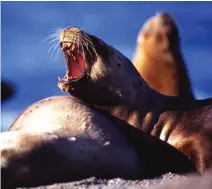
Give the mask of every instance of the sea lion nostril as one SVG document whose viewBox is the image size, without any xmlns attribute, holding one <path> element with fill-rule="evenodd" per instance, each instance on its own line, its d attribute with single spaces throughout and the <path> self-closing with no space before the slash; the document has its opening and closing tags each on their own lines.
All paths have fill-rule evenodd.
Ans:
<svg viewBox="0 0 212 189">
<path fill-rule="evenodd" d="M 71 46 L 71 44 L 66 42 L 62 42 L 60 43 L 61 47 L 61 50 L 64 51 L 68 50 Z"/>
</svg>

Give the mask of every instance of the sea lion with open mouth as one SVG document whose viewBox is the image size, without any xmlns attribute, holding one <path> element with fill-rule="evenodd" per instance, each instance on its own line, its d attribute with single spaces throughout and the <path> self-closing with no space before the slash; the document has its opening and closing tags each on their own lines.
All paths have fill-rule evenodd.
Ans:
<svg viewBox="0 0 212 189">
<path fill-rule="evenodd" d="M 191 161 L 184 155 L 171 146 L 158 139 L 143 132 L 114 117 L 99 110 L 72 96 L 56 96 L 44 99 L 35 103 L 30 106 L 18 116 L 11 127 L 9 132 L 0 133 L 1 166 L 2 186 L 6 188 L 26 186 L 35 186 L 82 179 L 93 176 L 100 178 L 109 178 L 120 177 L 126 179 L 138 179 L 156 177 L 168 172 L 179 173 L 185 173 L 196 170 Z"/>
<path fill-rule="evenodd" d="M 148 85 L 140 76 L 127 57 L 126 57 L 120 52 L 100 39 L 93 35 L 89 34 L 77 27 L 69 27 L 69 28 L 62 30 L 60 34 L 60 42 L 61 48 L 64 53 L 66 65 L 66 73 L 64 78 L 57 77 L 59 80 L 58 85 L 61 90 L 68 92 L 72 95 L 86 101 L 87 102 L 93 104 L 105 106 L 116 105 L 124 105 L 132 103 L 138 104 L 135 99 L 142 97 L 140 100 L 140 104 L 142 103 L 144 114 L 148 111 L 150 105 L 148 101 L 152 96 L 151 101 L 152 106 L 156 106 L 160 107 L 161 104 L 167 104 L 163 109 L 168 109 L 172 107 L 172 105 L 177 105 L 180 99 L 175 97 L 168 97 L 158 93 L 151 89 Z M 117 110 L 119 111 L 121 107 Z"/>
<path fill-rule="evenodd" d="M 98 38 L 85 32 L 79 28 L 75 27 L 70 27 L 60 32 L 60 44 L 65 56 L 67 68 L 65 77 L 59 80 L 58 86 L 63 90 L 78 98 L 79 98 L 107 112 L 124 121 L 169 143 L 188 156 L 195 163 L 198 170 L 203 174 L 212 164 L 212 133 L 210 129 L 212 122 L 212 114 L 211 105 L 201 107 L 200 109 L 190 110 L 184 110 L 173 112 L 164 112 L 167 110 L 182 109 L 181 100 L 179 97 L 172 97 L 163 95 L 150 88 L 129 60 L 125 56 L 115 49 Z M 83 64 L 84 69 L 81 69 Z"/>
<path fill-rule="evenodd" d="M 165 95 L 172 96 L 176 96 L 180 97 L 182 101 L 181 104 L 183 109 L 188 106 L 189 108 L 200 107 L 204 105 L 212 104 L 212 98 L 201 100 L 195 100 L 192 90 L 191 84 L 185 63 L 183 57 L 181 50 L 180 37 L 179 31 L 176 24 L 174 20 L 170 14 L 166 12 L 162 13 L 158 13 L 146 21 L 138 35 L 137 40 L 137 44 L 133 62 L 135 67 L 140 74 L 148 84 L 148 85 L 154 89 L 158 92 Z"/>
<path fill-rule="evenodd" d="M 186 156 L 171 146 L 156 138 L 147 134 L 98 108 L 81 100 L 78 98 L 65 96 L 67 97 L 53 97 L 42 100 L 33 104 L 18 116 L 7 132 L 0 134 L 1 155 L 2 183 L 6 186 L 32 186 L 72 180 L 90 176 L 109 178 L 114 177 L 121 177 L 126 179 L 154 177 L 168 172 L 183 173 L 191 171 L 195 171 L 193 164 Z M 109 46 L 105 49 L 105 42 L 99 42 L 98 38 L 84 35 L 79 43 L 79 48 L 67 42 L 63 32 L 62 31 L 63 40 L 60 45 L 66 53 L 65 57 L 67 62 L 67 72 L 64 79 L 60 79 L 59 86 L 65 90 L 73 92 L 79 98 L 84 90 L 83 99 L 92 102 L 96 101 L 101 104 L 112 105 L 120 104 L 126 97 L 126 101 L 132 95 L 137 95 L 129 90 L 128 95 L 122 97 L 121 89 L 111 96 L 114 92 L 114 86 L 107 85 L 108 81 L 103 78 L 110 76 L 114 71 L 109 69 L 114 62 L 115 68 L 119 69 L 123 66 L 127 66 L 128 59 L 116 50 Z M 103 82 L 102 91 L 91 88 Z M 80 34 L 82 31 L 73 26 L 70 30 Z M 103 91 L 108 92 L 109 96 L 99 97 Z M 77 43 L 78 36 L 69 36 Z M 133 83 L 133 88 L 142 81 Z M 140 77 L 134 68 L 133 73 Z M 81 86 L 88 87 L 86 92 Z M 91 62 L 96 63 L 90 67 Z M 100 76 L 102 82 L 98 81 Z M 104 63 L 108 60 L 108 65 Z M 117 100 L 110 103 L 113 99 Z M 121 83 L 118 81 L 117 86 Z"/>
</svg>

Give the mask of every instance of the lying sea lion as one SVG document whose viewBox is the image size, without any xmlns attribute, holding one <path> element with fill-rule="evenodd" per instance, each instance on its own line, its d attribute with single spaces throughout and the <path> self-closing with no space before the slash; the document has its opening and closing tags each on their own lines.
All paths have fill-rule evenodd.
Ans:
<svg viewBox="0 0 212 189">
<path fill-rule="evenodd" d="M 155 177 L 167 172 L 183 173 L 195 170 L 194 166 L 188 158 L 171 146 L 158 139 L 143 132 L 110 115 L 108 115 L 76 98 L 69 96 L 57 96 L 44 99 L 33 104 L 20 114 L 14 122 L 9 132 L 0 133 L 1 167 L 2 184 L 3 188 L 27 186 L 35 186 L 82 179 L 88 177 L 94 176 L 98 178 L 110 178 L 119 177 L 127 179 L 137 179 Z"/>
<path fill-rule="evenodd" d="M 58 86 L 64 91 L 68 92 L 72 95 L 85 101 L 138 128 L 146 132 L 153 134 L 159 123 L 161 124 L 155 135 L 161 139 L 169 143 L 192 159 L 198 169 L 201 173 L 205 172 L 212 163 L 212 148 L 211 137 L 212 133 L 210 129 L 212 122 L 211 104 L 191 111 L 164 112 L 168 110 L 172 110 L 178 106 L 181 107 L 181 99 L 178 97 L 172 97 L 161 94 L 149 87 L 145 80 L 141 77 L 132 64 L 125 56 L 115 49 L 98 38 L 76 27 L 70 27 L 61 31 L 60 36 L 60 42 L 61 48 L 64 52 L 66 63 L 66 73 L 63 79 L 59 78 Z M 163 117 L 170 117 L 170 114 L 177 119 L 163 119 Z M 167 130 L 168 125 L 172 128 Z"/>
<path fill-rule="evenodd" d="M 156 90 L 158 92 L 165 95 L 172 96 L 177 96 L 183 99 L 181 103 L 184 109 L 186 104 L 187 105 L 192 108 L 210 104 L 212 103 L 212 98 L 201 100 L 195 100 L 192 90 L 192 88 L 187 68 L 184 62 L 183 56 L 181 52 L 180 43 L 180 37 L 178 29 L 176 24 L 174 20 L 170 14 L 165 12 L 166 13 L 158 13 L 146 21 L 138 35 L 137 40 L 137 45 L 135 53 L 133 62 L 136 69 L 142 76 L 149 86 Z"/>
</svg>

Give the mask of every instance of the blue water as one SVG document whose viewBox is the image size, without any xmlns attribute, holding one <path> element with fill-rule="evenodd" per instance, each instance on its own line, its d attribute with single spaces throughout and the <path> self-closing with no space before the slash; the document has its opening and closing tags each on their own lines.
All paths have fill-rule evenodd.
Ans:
<svg viewBox="0 0 212 189">
<path fill-rule="evenodd" d="M 75 25 L 82 27 L 85 31 L 94 34 L 118 49 L 131 59 L 135 48 L 136 37 L 143 23 L 151 16 L 157 12 L 168 11 L 175 19 L 179 28 L 182 42 L 182 49 L 191 79 L 194 92 L 197 98 L 204 98 L 212 96 L 212 2 L 1 2 L 2 24 L 2 45 L 2 77 L 14 83 L 17 88 L 17 92 L 13 98 L 2 105 L 2 129 L 6 130 L 18 114 L 25 108 L 34 102 L 46 97 L 54 95 L 65 95 L 56 85 L 58 76 L 64 76 L 65 70 L 63 57 L 62 55 L 56 60 L 50 57 L 48 51 L 50 47 L 47 43 L 42 41 L 44 37 L 50 34 L 49 30 Z"/>
</svg>

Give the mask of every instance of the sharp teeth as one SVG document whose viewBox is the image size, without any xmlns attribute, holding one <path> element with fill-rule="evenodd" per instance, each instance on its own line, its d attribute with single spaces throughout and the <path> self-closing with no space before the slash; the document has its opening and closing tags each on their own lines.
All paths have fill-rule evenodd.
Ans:
<svg viewBox="0 0 212 189">
<path fill-rule="evenodd" d="M 76 61 L 76 57 L 72 54 L 73 59 Z"/>
<path fill-rule="evenodd" d="M 72 44 L 71 50 L 74 51 L 75 47 L 75 46 L 76 45 Z"/>
<path fill-rule="evenodd" d="M 71 56 L 71 51 L 69 50 L 67 50 L 68 55 Z"/>
</svg>

